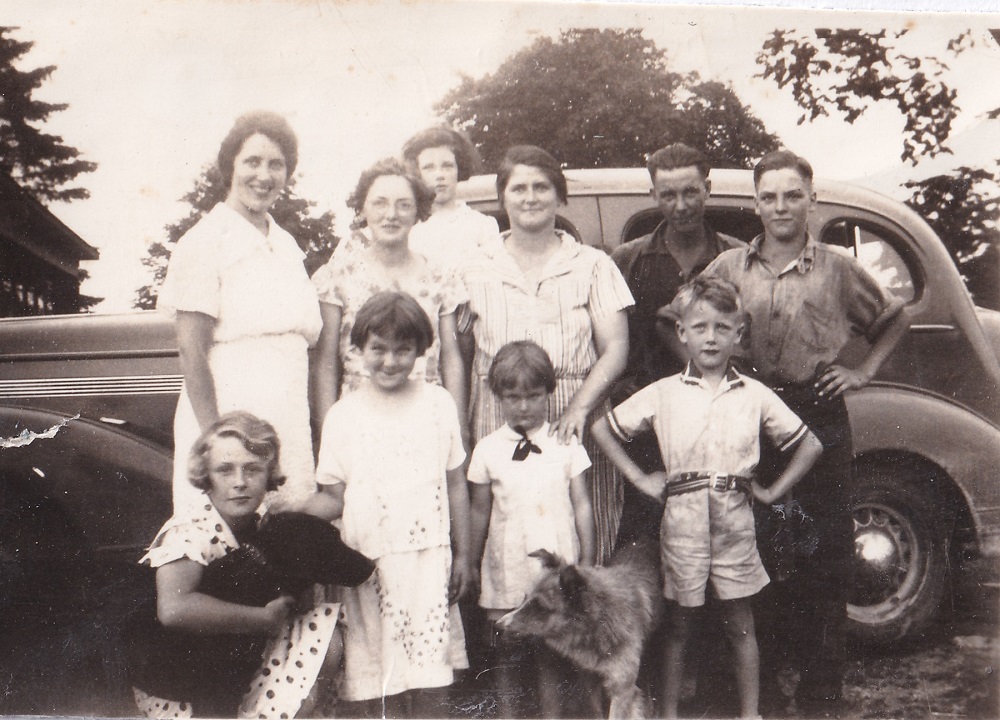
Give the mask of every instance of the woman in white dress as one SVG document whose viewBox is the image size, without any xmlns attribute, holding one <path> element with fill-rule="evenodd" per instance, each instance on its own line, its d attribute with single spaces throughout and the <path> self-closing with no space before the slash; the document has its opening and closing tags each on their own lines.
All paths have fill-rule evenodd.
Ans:
<svg viewBox="0 0 1000 720">
<path fill-rule="evenodd" d="M 302 262 L 304 256 L 292 236 L 275 224 L 268 212 L 283 190 L 297 163 L 297 138 L 283 117 L 270 112 L 254 112 L 239 117 L 218 151 L 218 167 L 227 189 L 226 197 L 177 242 L 159 298 L 159 307 L 174 315 L 184 383 L 174 423 L 175 457 L 173 491 L 175 515 L 204 507 L 204 497 L 186 481 L 186 458 L 195 439 L 225 412 L 241 409 L 269 421 L 280 437 L 286 483 L 266 500 L 271 509 L 302 509 L 316 491 L 308 399 L 308 348 L 316 343 L 322 324 L 317 297 Z"/>
</svg>

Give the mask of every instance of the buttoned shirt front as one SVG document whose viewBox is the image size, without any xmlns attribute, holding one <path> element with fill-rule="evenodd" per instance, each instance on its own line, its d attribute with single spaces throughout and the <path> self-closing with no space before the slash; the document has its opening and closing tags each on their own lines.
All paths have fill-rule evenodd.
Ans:
<svg viewBox="0 0 1000 720">
<path fill-rule="evenodd" d="M 864 334 L 872 343 L 885 327 L 902 309 L 902 301 L 891 299 L 857 260 L 844 249 L 819 243 L 809 237 L 800 255 L 783 269 L 772 265 L 760 254 L 764 238 L 761 234 L 746 248 L 724 252 L 708 266 L 704 272 L 730 280 L 739 287 L 744 309 L 748 316 L 741 347 L 764 380 L 771 384 L 808 382 L 834 361 L 853 335 Z"/>
</svg>

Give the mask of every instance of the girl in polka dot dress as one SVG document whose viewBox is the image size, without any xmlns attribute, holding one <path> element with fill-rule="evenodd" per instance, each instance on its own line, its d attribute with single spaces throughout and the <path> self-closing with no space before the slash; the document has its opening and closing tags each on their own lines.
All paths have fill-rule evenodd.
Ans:
<svg viewBox="0 0 1000 720">
<path fill-rule="evenodd" d="M 157 620 L 143 641 L 148 644 L 152 634 L 162 646 L 146 653 L 155 669 L 133 668 L 136 702 L 145 717 L 214 717 L 290 718 L 309 709 L 316 699 L 312 688 L 333 685 L 328 679 L 317 683 L 321 675 L 333 675 L 342 660 L 342 640 L 337 626 L 338 606 L 325 602 L 298 613 L 295 599 L 285 594 L 261 606 L 224 601 L 203 591 L 208 568 L 253 538 L 262 517 L 257 514 L 266 493 L 280 485 L 277 436 L 272 425 L 245 412 L 232 412 L 219 419 L 195 442 L 190 459 L 190 482 L 206 493 L 206 503 L 198 511 L 168 520 L 140 562 L 156 568 Z"/>
<path fill-rule="evenodd" d="M 443 694 L 429 690 L 452 684 L 455 670 L 468 667 L 461 621 L 456 602 L 475 582 L 468 552 L 469 503 L 463 464 L 465 458 L 456 403 L 444 388 L 410 377 L 416 360 L 429 347 L 434 337 L 430 320 L 413 297 L 401 292 L 377 293 L 360 308 L 349 338 L 359 350 L 368 378 L 365 384 L 332 406 L 324 422 L 316 475 L 322 492 L 313 507 L 328 503 L 328 519 L 342 521 L 345 543 L 376 561 L 375 573 L 363 584 L 343 591 L 345 655 L 341 698 L 355 704 L 338 709 L 347 717 L 445 717 L 448 708 L 437 704 Z"/>
</svg>

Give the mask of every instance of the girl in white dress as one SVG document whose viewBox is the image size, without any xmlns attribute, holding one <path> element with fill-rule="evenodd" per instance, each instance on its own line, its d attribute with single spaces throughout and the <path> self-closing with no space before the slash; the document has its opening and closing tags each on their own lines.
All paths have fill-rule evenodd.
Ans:
<svg viewBox="0 0 1000 720">
<path fill-rule="evenodd" d="M 228 190 L 225 201 L 217 205 L 176 243 L 157 306 L 174 316 L 184 383 L 174 422 L 175 454 L 173 492 L 175 514 L 199 510 L 204 498 L 187 482 L 186 461 L 194 440 L 225 412 L 242 408 L 268 421 L 276 428 L 281 442 L 286 483 L 267 499 L 272 509 L 300 509 L 316 493 L 308 398 L 308 348 L 317 342 L 322 324 L 317 296 L 303 265 L 303 254 L 292 237 L 275 224 L 268 212 L 284 188 L 297 163 L 297 139 L 285 120 L 274 113 L 256 112 L 239 117 L 219 150 L 218 166 Z"/>
<path fill-rule="evenodd" d="M 381 292 L 372 297 L 357 313 L 350 340 L 358 348 L 370 380 L 332 406 L 324 421 L 317 473 L 321 491 L 313 507 L 319 516 L 342 521 L 344 542 L 376 561 L 376 571 L 366 583 L 342 593 L 345 624 L 345 674 L 340 696 L 347 701 L 371 701 L 344 708 L 344 716 L 443 717 L 448 709 L 434 706 L 430 689 L 452 684 L 455 670 L 468 667 L 461 621 L 455 603 L 476 582 L 468 550 L 468 495 L 463 464 L 465 458 L 456 406 L 445 389 L 410 376 L 417 359 L 433 341 L 430 319 L 411 296 L 397 292 Z"/>
<path fill-rule="evenodd" d="M 529 555 L 536 550 L 548 550 L 571 564 L 593 565 L 595 561 L 595 527 L 590 498 L 590 483 L 584 474 L 592 462 L 575 436 L 565 445 L 549 434 L 548 406 L 556 386 L 555 372 L 547 353 L 532 341 L 518 341 L 500 347 L 489 370 L 488 382 L 502 410 L 505 425 L 477 442 L 470 464 L 472 549 L 474 561 L 482 556 L 482 585 L 479 603 L 492 623 L 522 603 L 542 571 L 541 561 Z M 524 663 L 511 657 L 523 653 L 517 642 L 506 637 L 497 645 L 496 674 L 501 717 L 524 716 L 511 701 L 526 683 L 537 683 L 542 717 L 560 717 L 561 698 L 558 690 L 562 663 L 544 646 L 539 645 Z"/>
</svg>

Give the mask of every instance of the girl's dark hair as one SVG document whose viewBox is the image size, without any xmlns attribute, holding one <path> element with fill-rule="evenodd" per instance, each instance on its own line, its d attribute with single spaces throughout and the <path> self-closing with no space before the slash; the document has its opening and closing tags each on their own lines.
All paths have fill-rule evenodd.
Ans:
<svg viewBox="0 0 1000 720">
<path fill-rule="evenodd" d="M 396 158 L 384 158 L 362 172 L 356 186 L 348 198 L 346 203 L 355 213 L 354 226 L 358 228 L 366 227 L 367 223 L 363 216 L 363 210 L 369 192 L 373 184 L 379 177 L 388 176 L 398 176 L 403 178 L 410 184 L 417 206 L 417 217 L 418 221 L 426 220 L 430 215 L 435 195 L 434 191 L 426 186 L 415 171 Z"/>
<path fill-rule="evenodd" d="M 504 392 L 521 386 L 536 387 L 544 387 L 547 393 L 555 392 L 556 385 L 556 374 L 550 359 L 545 350 L 532 341 L 516 341 L 504 345 L 498 351 L 489 369 L 488 378 L 489 387 L 493 394 L 499 396 Z"/>
<path fill-rule="evenodd" d="M 207 491 L 211 488 L 209 457 L 210 451 L 216 441 L 221 438 L 232 437 L 239 439 L 246 450 L 257 457 L 267 462 L 268 466 L 267 490 L 275 490 L 286 481 L 280 470 L 279 461 L 280 444 L 277 433 L 271 424 L 246 411 L 233 411 L 223 415 L 201 434 L 192 447 L 188 464 L 188 477 L 191 484 L 200 490 Z"/>
<path fill-rule="evenodd" d="M 496 189 L 501 206 L 503 206 L 503 196 L 513 170 L 516 165 L 524 165 L 538 168 L 548 178 L 555 188 L 558 198 L 562 204 L 566 204 L 568 200 L 567 180 L 558 161 L 546 151 L 536 146 L 528 145 L 517 145 L 508 149 L 501 163 L 496 176 Z"/>
<path fill-rule="evenodd" d="M 474 175 L 482 173 L 482 162 L 478 151 L 472 142 L 464 132 L 443 126 L 439 126 L 426 129 L 419 132 L 407 140 L 403 147 L 403 159 L 419 171 L 418 161 L 420 153 L 430 148 L 447 147 L 452 151 L 456 162 L 458 173 L 458 180 L 463 181 Z"/>
<path fill-rule="evenodd" d="M 415 342 L 418 356 L 423 355 L 434 341 L 434 332 L 430 319 L 414 298 L 407 293 L 391 291 L 375 293 L 358 311 L 350 335 L 350 342 L 359 349 L 363 349 L 370 336 L 374 334 L 386 339 L 409 340 Z"/>
<path fill-rule="evenodd" d="M 284 117 L 276 113 L 268 111 L 255 111 L 239 116 L 223 141 L 218 152 L 217 163 L 226 191 L 230 188 L 233 176 L 235 159 L 247 140 L 254 135 L 259 134 L 263 135 L 278 145 L 285 159 L 288 178 L 292 176 L 297 166 L 298 156 L 298 143 L 296 135 Z"/>
</svg>

